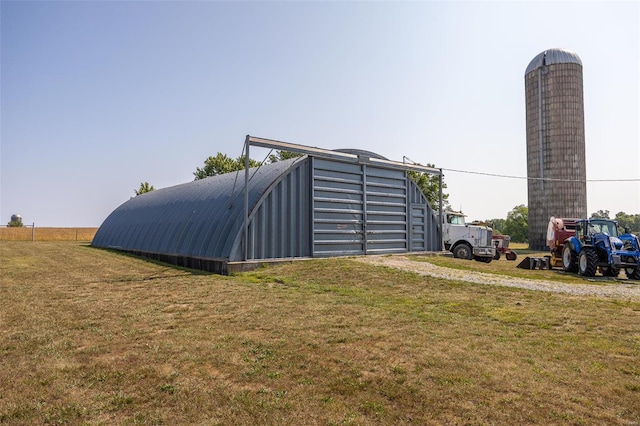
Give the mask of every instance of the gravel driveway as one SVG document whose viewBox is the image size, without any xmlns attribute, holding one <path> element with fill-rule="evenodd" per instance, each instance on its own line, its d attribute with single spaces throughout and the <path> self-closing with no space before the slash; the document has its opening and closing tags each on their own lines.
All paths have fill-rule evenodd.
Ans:
<svg viewBox="0 0 640 426">
<path fill-rule="evenodd" d="M 580 295 L 588 295 L 608 297 L 627 300 L 640 301 L 640 281 L 630 281 L 631 285 L 621 281 L 608 281 L 599 285 L 587 284 L 570 284 L 551 281 L 527 279 L 480 272 L 453 269 L 434 265 L 427 262 L 411 260 L 409 257 L 400 255 L 368 255 L 354 258 L 354 260 L 365 263 L 390 267 L 427 276 L 459 281 L 463 281 L 485 285 L 493 285 L 522 288 L 531 290 Z"/>
</svg>

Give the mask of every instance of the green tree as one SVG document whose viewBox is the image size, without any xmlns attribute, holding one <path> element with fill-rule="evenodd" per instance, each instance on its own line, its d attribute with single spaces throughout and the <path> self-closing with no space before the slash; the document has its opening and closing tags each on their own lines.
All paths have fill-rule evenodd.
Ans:
<svg viewBox="0 0 640 426">
<path fill-rule="evenodd" d="M 624 228 L 628 228 L 630 232 L 636 234 L 636 235 L 640 233 L 640 214 L 630 215 L 623 212 L 616 213 L 615 219 L 618 223 L 621 232 Z"/>
<path fill-rule="evenodd" d="M 597 218 L 610 219 L 610 211 L 608 210 L 598 210 L 597 212 L 593 213 L 592 213 L 591 217 L 593 218 Z"/>
<path fill-rule="evenodd" d="M 136 195 L 136 196 L 155 190 L 154 186 L 149 184 L 149 182 L 141 182 L 140 186 L 138 190 L 134 190 Z"/>
<path fill-rule="evenodd" d="M 499 235 L 505 234 L 504 233 L 505 225 L 506 221 L 505 219 L 497 218 L 495 219 L 488 220 L 484 221 L 489 224 L 492 228 L 494 232 L 494 234 Z"/>
<path fill-rule="evenodd" d="M 10 227 L 22 227 L 24 226 L 21 220 L 13 220 L 9 222 L 8 222 L 7 226 Z"/>
<path fill-rule="evenodd" d="M 428 201 L 431 207 L 435 210 L 439 210 L 439 195 L 440 183 L 438 175 L 426 173 L 427 172 L 408 171 L 409 176 L 417 185 L 421 189 Z M 443 209 L 451 208 L 448 201 L 449 195 L 444 192 L 447 186 L 443 179 L 442 189 L 443 188 Z M 434 164 L 427 164 L 427 167 L 435 168 Z"/>
<path fill-rule="evenodd" d="M 215 157 L 211 156 L 204 161 L 204 168 L 197 167 L 195 173 L 194 171 L 195 180 L 199 180 L 208 177 L 243 170 L 245 166 L 245 156 L 243 155 L 235 159 L 229 157 L 225 154 L 218 152 Z M 260 162 L 250 159 L 249 162 L 250 167 L 257 167 L 261 165 Z"/>
<path fill-rule="evenodd" d="M 504 234 L 510 235 L 511 241 L 525 243 L 523 242 L 528 242 L 528 207 L 524 205 L 515 206 L 508 214 L 504 226 Z"/>
<path fill-rule="evenodd" d="M 287 151 L 281 151 L 279 150 L 274 154 L 269 155 L 269 163 L 275 163 L 275 162 L 287 160 L 293 158 L 301 157 L 304 154 L 298 153 L 294 153 Z"/>
<path fill-rule="evenodd" d="M 244 170 L 245 166 L 245 156 L 243 155 L 235 159 L 230 157 L 225 154 L 218 152 L 215 157 L 211 156 L 205 160 L 203 168 L 197 167 L 194 173 L 195 180 L 203 179 L 207 177 Z M 267 164 L 285 160 L 302 156 L 303 154 L 277 150 L 275 154 L 271 154 L 266 162 Z M 249 168 L 258 167 L 263 163 L 250 158 L 249 163 Z"/>
</svg>

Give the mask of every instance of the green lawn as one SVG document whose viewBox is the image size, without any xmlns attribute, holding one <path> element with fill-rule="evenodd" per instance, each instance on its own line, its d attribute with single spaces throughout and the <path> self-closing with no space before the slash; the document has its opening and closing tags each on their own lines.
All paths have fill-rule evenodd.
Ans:
<svg viewBox="0 0 640 426">
<path fill-rule="evenodd" d="M 0 242 L 0 424 L 25 424 L 243 424 L 373 425 L 384 424 L 609 424 L 630 425 L 640 423 L 640 304 L 627 301 L 537 292 L 428 278 L 383 267 L 373 267 L 346 259 L 324 259 L 280 265 L 230 277 L 188 271 L 74 243 L 50 242 Z M 467 262 L 465 267 L 499 267 L 500 263 Z"/>
</svg>

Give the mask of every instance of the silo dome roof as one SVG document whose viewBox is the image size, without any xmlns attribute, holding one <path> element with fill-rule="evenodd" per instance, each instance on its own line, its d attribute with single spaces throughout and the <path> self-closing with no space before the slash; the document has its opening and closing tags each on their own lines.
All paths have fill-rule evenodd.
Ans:
<svg viewBox="0 0 640 426">
<path fill-rule="evenodd" d="M 582 65 L 582 62 L 580 58 L 576 53 L 560 48 L 555 48 L 546 50 L 537 55 L 529 64 L 526 69 L 525 74 L 526 75 L 535 70 L 545 65 L 564 63 L 574 63 Z"/>
</svg>

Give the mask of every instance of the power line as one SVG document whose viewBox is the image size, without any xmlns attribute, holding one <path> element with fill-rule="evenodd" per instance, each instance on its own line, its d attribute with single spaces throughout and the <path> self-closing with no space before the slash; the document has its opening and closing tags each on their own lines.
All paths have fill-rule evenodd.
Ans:
<svg viewBox="0 0 640 426">
<path fill-rule="evenodd" d="M 544 178 L 505 175 L 492 173 L 471 171 L 455 169 L 441 168 L 444 171 L 487 176 L 503 178 L 524 180 L 547 181 L 570 182 L 582 182 L 585 180 L 575 179 Z M 586 179 L 586 182 L 640 182 L 640 178 L 632 178 L 630 179 Z"/>
</svg>

